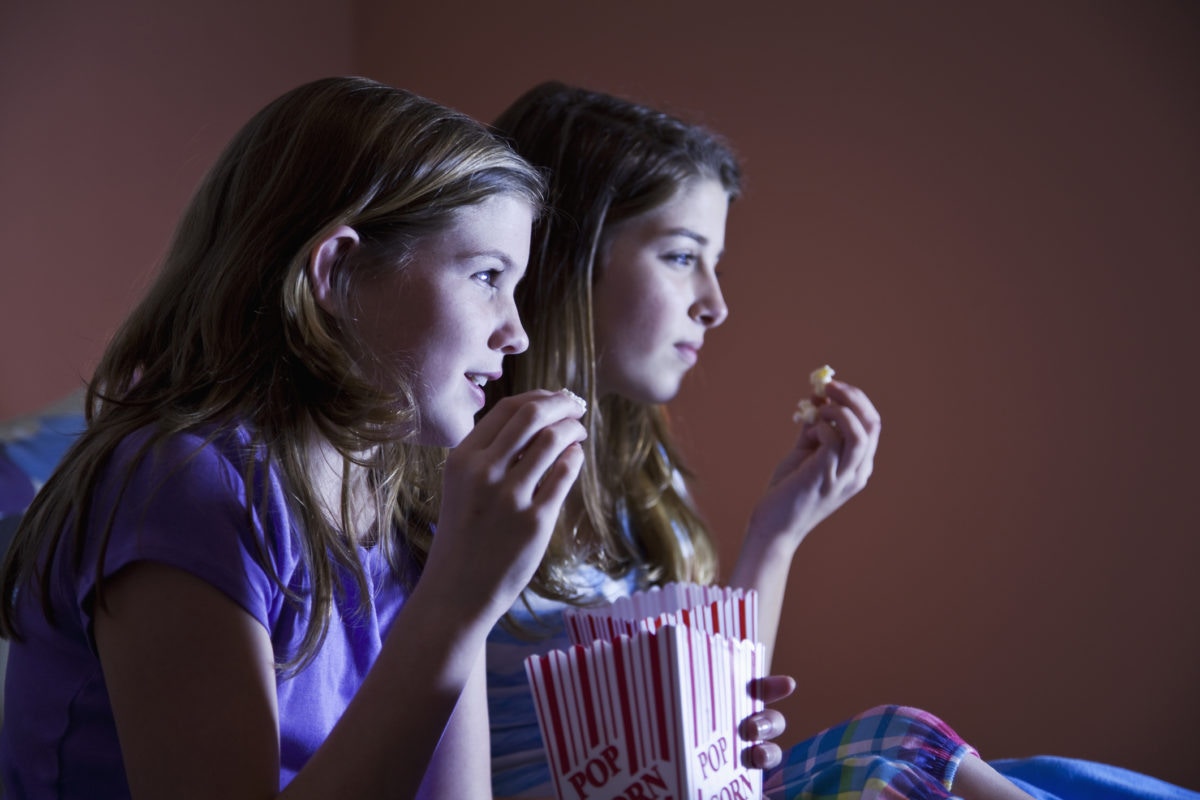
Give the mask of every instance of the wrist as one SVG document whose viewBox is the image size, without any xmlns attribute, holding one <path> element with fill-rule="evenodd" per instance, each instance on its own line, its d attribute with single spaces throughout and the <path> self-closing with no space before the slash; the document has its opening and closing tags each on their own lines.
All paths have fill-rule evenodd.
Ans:
<svg viewBox="0 0 1200 800">
<path fill-rule="evenodd" d="M 808 531 L 794 527 L 783 526 L 766 521 L 753 514 L 746 528 L 743 549 L 751 547 L 760 552 L 764 558 L 791 560 Z"/>
<path fill-rule="evenodd" d="M 461 581 L 448 575 L 442 575 L 436 568 L 423 571 L 404 606 L 417 608 L 433 624 L 444 630 L 453 631 L 455 635 L 464 638 L 485 637 L 507 609 L 499 609 L 493 594 L 479 591 L 476 586 L 464 587 Z"/>
</svg>

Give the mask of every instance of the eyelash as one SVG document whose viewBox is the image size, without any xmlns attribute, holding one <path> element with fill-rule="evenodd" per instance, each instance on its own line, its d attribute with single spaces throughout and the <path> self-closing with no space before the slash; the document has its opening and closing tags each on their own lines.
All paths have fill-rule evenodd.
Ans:
<svg viewBox="0 0 1200 800">
<path fill-rule="evenodd" d="M 502 274 L 502 270 L 496 269 L 490 269 L 476 272 L 472 277 L 492 288 L 496 288 L 498 277 Z"/>
<path fill-rule="evenodd" d="M 695 265 L 699 259 L 694 253 L 680 252 L 666 254 L 664 258 L 667 262 L 682 267 L 690 267 Z"/>
</svg>

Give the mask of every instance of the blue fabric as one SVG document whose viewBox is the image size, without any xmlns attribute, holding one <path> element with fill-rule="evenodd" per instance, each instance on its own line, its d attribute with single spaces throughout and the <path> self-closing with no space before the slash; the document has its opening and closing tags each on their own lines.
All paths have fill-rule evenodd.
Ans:
<svg viewBox="0 0 1200 800">
<path fill-rule="evenodd" d="M 26 509 L 37 491 L 49 477 L 65 453 L 84 429 L 85 421 L 81 405 L 70 398 L 55 409 L 45 411 L 32 417 L 0 424 L 0 518 L 18 518 Z"/>
<path fill-rule="evenodd" d="M 82 411 L 75 413 L 59 413 L 43 415 L 29 425 L 28 430 L 19 430 L 14 438 L 0 443 L 7 457 L 40 487 L 48 478 L 69 447 L 84 430 L 85 423 Z"/>
<path fill-rule="evenodd" d="M 1038 800 L 1200 800 L 1200 792 L 1192 791 L 1140 773 L 1110 765 L 1078 759 L 1049 756 L 1039 756 L 1030 758 L 989 761 L 996 770 Z"/>
<path fill-rule="evenodd" d="M 0 519 L 22 514 L 35 495 L 34 483 L 29 477 L 6 453 L 4 444 L 0 442 Z"/>
</svg>

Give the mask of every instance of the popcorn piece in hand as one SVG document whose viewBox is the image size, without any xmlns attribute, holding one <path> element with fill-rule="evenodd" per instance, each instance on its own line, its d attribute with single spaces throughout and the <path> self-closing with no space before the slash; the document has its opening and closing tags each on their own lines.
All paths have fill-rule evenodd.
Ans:
<svg viewBox="0 0 1200 800">
<path fill-rule="evenodd" d="M 808 424 L 814 424 L 817 418 L 817 409 L 815 404 L 810 400 L 806 398 L 799 401 L 797 408 L 793 415 L 793 423 L 798 423 L 802 421 Z"/>
<path fill-rule="evenodd" d="M 816 397 L 825 397 L 825 388 L 834 376 L 835 372 L 829 365 L 823 365 L 811 373 L 809 379 Z"/>
<path fill-rule="evenodd" d="M 804 399 L 800 400 L 793 415 L 793 423 L 803 422 L 811 425 L 816 422 L 818 415 L 818 406 L 825 403 L 826 387 L 831 380 L 835 372 L 829 365 L 824 365 L 810 373 L 809 379 L 813 389 L 814 399 Z"/>
<path fill-rule="evenodd" d="M 586 413 L 587 407 L 587 403 L 584 399 L 565 387 L 558 391 L 574 400 Z"/>
</svg>

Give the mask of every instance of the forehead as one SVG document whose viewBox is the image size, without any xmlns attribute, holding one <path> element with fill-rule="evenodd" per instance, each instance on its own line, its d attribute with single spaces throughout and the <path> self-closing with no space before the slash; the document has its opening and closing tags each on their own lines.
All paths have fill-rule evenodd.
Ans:
<svg viewBox="0 0 1200 800">
<path fill-rule="evenodd" d="M 694 177 L 682 182 L 667 201 L 649 210 L 613 226 L 611 234 L 636 233 L 640 238 L 692 233 L 704 239 L 706 244 L 713 244 L 719 249 L 723 247 L 725 226 L 731 197 L 719 180 L 709 177 Z"/>
<path fill-rule="evenodd" d="M 451 213 L 445 226 L 421 240 L 417 248 L 451 257 L 462 258 L 486 254 L 495 255 L 517 263 L 527 260 L 534 208 L 528 199 L 516 194 L 494 194 L 477 203 L 457 208 Z"/>
</svg>

